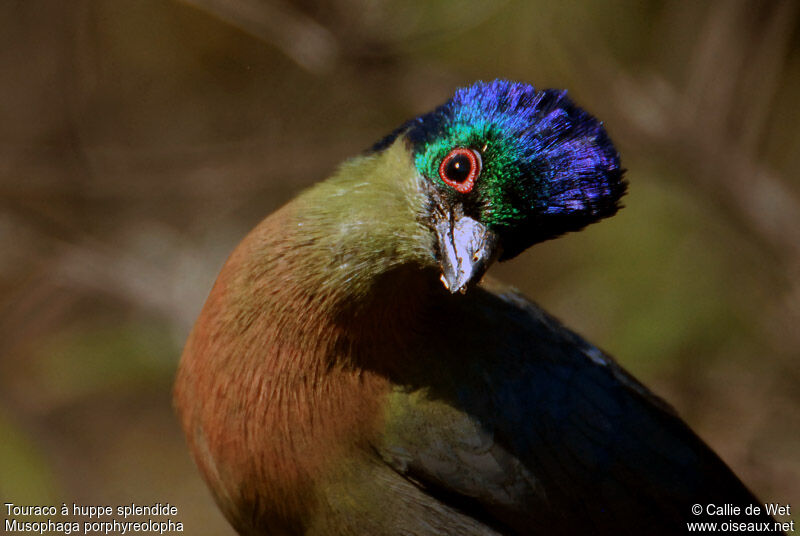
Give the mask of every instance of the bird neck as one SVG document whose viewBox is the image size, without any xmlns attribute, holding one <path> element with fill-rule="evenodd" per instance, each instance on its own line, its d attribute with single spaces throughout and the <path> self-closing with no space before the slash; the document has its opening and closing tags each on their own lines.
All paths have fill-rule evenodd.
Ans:
<svg viewBox="0 0 800 536">
<path fill-rule="evenodd" d="M 386 292 L 392 288 L 379 288 L 388 279 L 411 284 L 412 273 L 419 277 L 421 269 L 436 267 L 433 255 L 433 238 L 429 228 L 422 223 L 422 215 L 426 208 L 426 200 L 420 178 L 404 141 L 400 139 L 382 152 L 354 158 L 343 164 L 331 178 L 307 191 L 292 205 L 293 235 L 291 242 L 297 275 L 308 292 L 325 297 L 328 304 L 333 307 L 358 304 L 374 295 L 376 289 Z"/>
<path fill-rule="evenodd" d="M 221 288 L 211 295 L 226 295 L 231 304 L 230 309 L 239 311 L 239 319 L 230 319 L 235 325 L 267 315 L 277 323 L 296 322 L 296 326 L 286 326 L 285 332 L 319 344 L 334 344 L 335 334 L 361 332 L 361 337 L 382 336 L 378 326 L 399 325 L 422 307 L 431 295 L 431 288 L 443 292 L 437 276 L 432 233 L 422 221 L 427 202 L 420 178 L 404 141 L 400 139 L 383 151 L 355 158 L 343 164 L 331 178 L 308 190 L 260 223 L 233 253 L 216 284 Z M 325 337 L 319 337 L 320 330 L 328 331 Z"/>
</svg>

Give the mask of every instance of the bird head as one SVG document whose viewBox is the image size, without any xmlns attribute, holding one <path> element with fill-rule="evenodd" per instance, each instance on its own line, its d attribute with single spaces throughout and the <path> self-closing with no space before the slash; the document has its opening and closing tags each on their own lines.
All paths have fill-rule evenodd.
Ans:
<svg viewBox="0 0 800 536">
<path fill-rule="evenodd" d="M 496 80 L 489 83 L 480 82 L 457 91 L 453 98 L 429 113 L 409 121 L 374 146 L 373 150 L 382 150 L 400 137 L 406 140 L 429 201 L 423 218 L 434 234 L 442 282 L 451 292 L 464 291 L 472 282 L 478 282 L 493 260 L 509 260 L 533 244 L 583 227 L 616 212 L 626 187 L 617 151 L 599 121 L 576 105 L 560 90 L 538 91 L 528 84 Z"/>
</svg>

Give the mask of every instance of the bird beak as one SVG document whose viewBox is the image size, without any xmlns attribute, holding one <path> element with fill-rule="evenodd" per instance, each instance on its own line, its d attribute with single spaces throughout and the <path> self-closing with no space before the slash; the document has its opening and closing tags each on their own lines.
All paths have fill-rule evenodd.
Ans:
<svg viewBox="0 0 800 536">
<path fill-rule="evenodd" d="M 447 218 L 439 221 L 435 224 L 435 228 L 440 252 L 439 260 L 442 271 L 441 279 L 445 287 L 452 293 L 459 292 L 464 293 L 470 283 L 479 281 L 485 272 L 498 255 L 499 251 L 497 235 L 479 222 L 467 216 L 462 216 L 457 219 Z"/>
</svg>

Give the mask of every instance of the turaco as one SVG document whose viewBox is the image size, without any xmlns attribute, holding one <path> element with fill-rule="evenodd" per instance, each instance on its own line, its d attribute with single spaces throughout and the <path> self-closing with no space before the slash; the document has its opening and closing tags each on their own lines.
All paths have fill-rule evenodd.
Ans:
<svg viewBox="0 0 800 536">
<path fill-rule="evenodd" d="M 709 519 L 692 511 L 693 505 L 758 503 L 737 477 L 666 405 L 607 356 L 512 289 L 482 278 L 491 263 L 511 259 L 530 246 L 615 214 L 626 188 L 619 156 L 600 122 L 571 102 L 564 91 L 538 91 L 526 84 L 498 80 L 462 88 L 442 106 L 405 124 L 261 222 L 232 253 L 217 280 L 187 342 L 177 377 L 174 399 L 195 461 L 229 522 L 242 535 L 348 535 L 685 534 L 688 523 Z M 771 517 L 740 519 L 772 523 Z"/>
</svg>

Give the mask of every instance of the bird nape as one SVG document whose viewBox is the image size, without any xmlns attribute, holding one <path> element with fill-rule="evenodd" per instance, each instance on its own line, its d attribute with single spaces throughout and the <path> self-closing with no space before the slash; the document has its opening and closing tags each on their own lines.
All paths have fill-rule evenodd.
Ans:
<svg viewBox="0 0 800 536">
<path fill-rule="evenodd" d="M 240 535 L 349 535 L 674 534 L 687 532 L 687 523 L 720 520 L 692 512 L 692 505 L 731 504 L 743 508 L 758 501 L 722 461 L 661 401 L 604 354 L 512 289 L 482 277 L 492 262 L 512 258 L 533 244 L 572 231 L 615 213 L 626 188 L 618 154 L 600 122 L 572 103 L 564 91 L 538 91 L 526 84 L 498 80 L 459 89 L 453 98 L 433 111 L 410 121 L 261 222 L 233 252 L 218 277 L 186 345 L 176 380 L 175 401 L 193 457 L 223 512 Z M 735 521 L 772 523 L 765 514 Z"/>
</svg>

